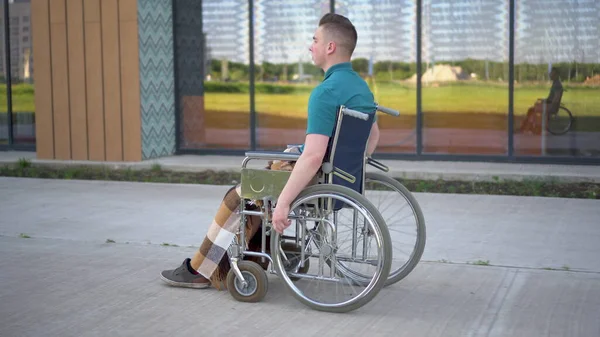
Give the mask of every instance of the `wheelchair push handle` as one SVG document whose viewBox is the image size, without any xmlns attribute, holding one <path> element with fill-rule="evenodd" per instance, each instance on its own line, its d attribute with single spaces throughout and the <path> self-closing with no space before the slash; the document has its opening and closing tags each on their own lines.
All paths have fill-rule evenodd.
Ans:
<svg viewBox="0 0 600 337">
<path fill-rule="evenodd" d="M 367 120 L 369 116 L 368 114 L 358 111 L 350 109 L 346 107 L 342 107 L 342 113 L 350 116 L 364 120 Z M 376 110 L 393 116 L 399 116 L 399 111 L 389 108 L 381 106 L 376 103 Z"/>
<path fill-rule="evenodd" d="M 395 116 L 399 116 L 399 111 L 384 107 L 377 104 L 376 104 L 378 112 L 379 111 L 385 113 L 389 115 Z"/>
<path fill-rule="evenodd" d="M 369 116 L 370 115 L 359 111 L 350 109 L 346 107 L 342 107 L 342 113 L 346 115 L 350 116 L 364 120 L 368 120 Z"/>
</svg>

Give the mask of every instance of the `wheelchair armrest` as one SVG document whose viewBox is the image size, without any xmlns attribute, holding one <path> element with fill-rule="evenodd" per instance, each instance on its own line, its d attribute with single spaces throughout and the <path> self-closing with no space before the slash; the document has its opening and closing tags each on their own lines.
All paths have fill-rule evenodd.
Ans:
<svg viewBox="0 0 600 337">
<path fill-rule="evenodd" d="M 247 162 L 254 159 L 263 160 L 274 160 L 293 161 L 297 161 L 301 154 L 298 153 L 291 153 L 279 151 L 247 151 L 245 154 L 245 158 L 243 162 L 242 167 L 246 166 Z"/>
</svg>

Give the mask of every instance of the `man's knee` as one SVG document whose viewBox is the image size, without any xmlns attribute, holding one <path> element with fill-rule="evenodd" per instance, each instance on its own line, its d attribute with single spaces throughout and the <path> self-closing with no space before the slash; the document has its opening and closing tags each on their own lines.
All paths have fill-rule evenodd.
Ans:
<svg viewBox="0 0 600 337">
<path fill-rule="evenodd" d="M 292 171 L 295 165 L 295 161 L 290 161 L 274 160 L 276 161 L 269 162 L 269 169 L 273 170 L 284 171 Z M 300 151 L 300 147 L 298 146 L 291 146 L 286 149 L 282 152 L 291 153 L 301 153 Z"/>
</svg>

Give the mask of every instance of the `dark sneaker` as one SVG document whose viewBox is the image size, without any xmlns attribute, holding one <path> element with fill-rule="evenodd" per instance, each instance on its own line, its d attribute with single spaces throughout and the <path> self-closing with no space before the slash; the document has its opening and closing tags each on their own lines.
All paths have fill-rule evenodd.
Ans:
<svg viewBox="0 0 600 337">
<path fill-rule="evenodd" d="M 173 270 L 166 270 L 161 273 L 161 279 L 170 285 L 175 286 L 183 287 L 196 288 L 200 289 L 209 287 L 211 285 L 210 281 L 191 268 L 190 264 L 190 260 L 188 257 L 182 264 L 181 266 Z"/>
</svg>

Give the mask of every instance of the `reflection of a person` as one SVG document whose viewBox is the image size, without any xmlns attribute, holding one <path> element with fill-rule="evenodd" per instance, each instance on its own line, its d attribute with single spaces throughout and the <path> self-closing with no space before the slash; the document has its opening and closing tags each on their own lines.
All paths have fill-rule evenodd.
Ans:
<svg viewBox="0 0 600 337">
<path fill-rule="evenodd" d="M 546 113 L 549 114 L 555 111 L 558 107 L 558 105 L 562 96 L 563 88 L 562 84 L 559 79 L 559 72 L 557 68 L 553 67 L 549 75 L 551 80 L 553 81 L 548 97 L 545 99 L 541 98 L 536 101 L 533 107 L 528 109 L 526 118 L 522 121 L 520 129 L 521 132 L 532 131 L 530 132 L 541 133 L 541 127 L 537 120 L 537 116 L 542 114 L 544 103 L 546 106 Z"/>
</svg>

